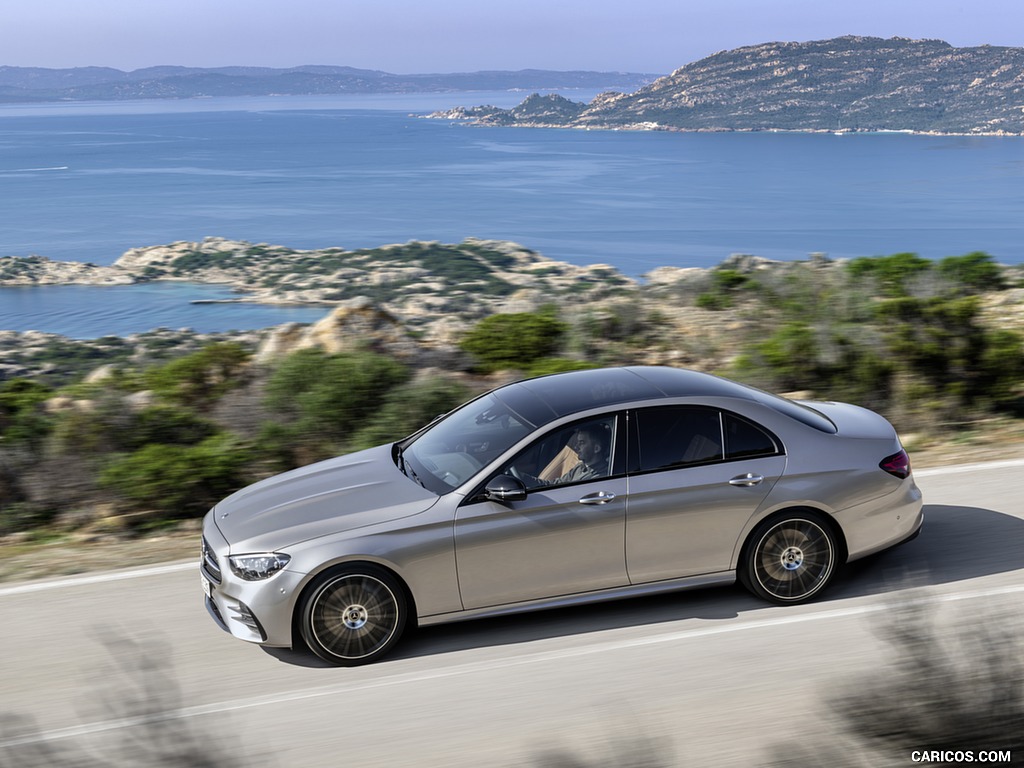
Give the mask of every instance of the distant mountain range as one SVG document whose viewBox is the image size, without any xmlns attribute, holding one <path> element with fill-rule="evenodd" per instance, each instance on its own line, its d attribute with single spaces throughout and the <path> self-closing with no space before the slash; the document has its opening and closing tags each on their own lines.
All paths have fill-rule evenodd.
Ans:
<svg viewBox="0 0 1024 768">
<path fill-rule="evenodd" d="M 331 66 L 304 66 L 286 69 L 250 67 L 196 68 L 168 66 L 146 68 L 129 72 L 103 67 L 55 69 L 0 66 L 0 103 L 191 98 L 221 96 L 242 96 L 489 91 L 519 90 L 536 91 L 572 88 L 634 90 L 657 79 L 657 74 L 611 72 L 526 70 L 516 71 L 486 71 L 467 73 L 398 75 L 380 71 Z"/>
<path fill-rule="evenodd" d="M 483 107 L 456 108 L 432 116 L 495 125 L 723 131 L 802 130 L 819 131 L 904 131 L 969 134 L 1024 134 L 1024 48 L 986 46 L 958 49 L 942 41 L 847 36 L 829 40 L 800 43 L 769 43 L 722 52 L 687 65 L 631 93 L 605 92 L 586 105 L 555 95 L 530 97 L 512 110 Z"/>
</svg>

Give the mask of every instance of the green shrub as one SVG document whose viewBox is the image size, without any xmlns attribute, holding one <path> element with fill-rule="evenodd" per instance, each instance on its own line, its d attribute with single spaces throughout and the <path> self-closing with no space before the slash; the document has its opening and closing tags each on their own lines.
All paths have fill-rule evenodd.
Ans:
<svg viewBox="0 0 1024 768">
<path fill-rule="evenodd" d="M 847 267 L 848 274 L 855 280 L 866 278 L 873 278 L 884 297 L 895 298 L 909 296 L 911 282 L 913 278 L 929 271 L 933 268 L 933 262 L 916 254 L 910 253 L 900 253 L 889 256 L 862 257 L 852 260 Z"/>
<path fill-rule="evenodd" d="M 13 379 L 0 384 L 0 439 L 11 442 L 20 441 L 30 442 L 39 440 L 48 433 L 52 425 L 52 421 L 43 411 L 43 403 L 53 395 L 53 389 L 38 382 L 26 379 Z"/>
<path fill-rule="evenodd" d="M 814 389 L 821 383 L 817 377 L 817 356 L 818 346 L 814 331 L 807 323 L 791 322 L 786 324 L 765 340 L 755 345 L 755 351 L 781 387 L 788 390 L 799 389 Z"/>
<path fill-rule="evenodd" d="M 310 349 L 294 353 L 280 363 L 268 381 L 266 404 L 281 420 L 276 426 L 264 428 L 261 442 L 265 450 L 279 458 L 291 456 L 289 463 L 299 464 L 341 452 L 351 439 L 352 434 L 365 427 L 368 420 L 379 411 L 391 390 L 409 379 L 410 371 L 391 357 L 371 352 L 364 352 L 330 355 L 320 350 Z"/>
<path fill-rule="evenodd" d="M 952 256 L 942 259 L 938 264 L 938 272 L 957 289 L 973 293 L 1005 289 L 1007 285 L 1002 273 L 1002 269 L 996 264 L 991 256 L 982 252 L 974 252 L 961 256 Z"/>
<path fill-rule="evenodd" d="M 180 405 L 206 411 L 224 394 L 240 383 L 242 374 L 250 355 L 241 345 L 231 342 L 221 342 L 209 345 L 198 351 L 147 371 L 144 378 L 148 387 L 169 402 Z"/>
<path fill-rule="evenodd" d="M 464 402 L 469 394 L 463 385 L 441 378 L 433 378 L 398 386 L 391 390 L 377 413 L 367 420 L 367 424 L 356 432 L 348 446 L 352 451 L 395 441 L 407 436 Z"/>
<path fill-rule="evenodd" d="M 758 288 L 758 284 L 749 274 L 733 268 L 719 265 L 710 272 L 710 287 L 697 296 L 696 304 L 699 308 L 716 311 L 728 309 L 734 306 L 736 297 L 743 291 L 753 291 Z"/>
<path fill-rule="evenodd" d="M 193 445 L 148 444 L 137 451 L 114 460 L 100 474 L 100 485 L 114 490 L 140 508 L 157 510 L 171 518 L 177 518 L 202 515 L 220 499 L 247 484 L 246 468 L 252 460 L 251 452 L 234 438 L 225 434 L 218 434 Z"/>
<path fill-rule="evenodd" d="M 137 449 L 152 443 L 179 445 L 192 445 L 214 435 L 219 430 L 213 422 L 198 416 L 191 411 L 160 405 L 156 405 L 142 410 L 135 415 L 127 429 L 124 441 L 130 449 Z"/>
<path fill-rule="evenodd" d="M 475 357 L 484 371 L 492 371 L 504 369 L 527 369 L 534 361 L 551 355 L 559 349 L 568 327 L 565 323 L 546 313 L 494 314 L 479 322 L 462 340 L 460 346 Z"/>
<path fill-rule="evenodd" d="M 48 506 L 44 506 L 26 501 L 18 501 L 4 505 L 0 505 L 0 536 L 27 531 L 44 526 L 53 521 L 58 514 L 58 510 Z"/>
<path fill-rule="evenodd" d="M 732 297 L 727 294 L 712 292 L 705 292 L 698 295 L 696 301 L 696 306 L 699 308 L 714 311 L 721 311 L 732 307 L 733 301 Z"/>
</svg>

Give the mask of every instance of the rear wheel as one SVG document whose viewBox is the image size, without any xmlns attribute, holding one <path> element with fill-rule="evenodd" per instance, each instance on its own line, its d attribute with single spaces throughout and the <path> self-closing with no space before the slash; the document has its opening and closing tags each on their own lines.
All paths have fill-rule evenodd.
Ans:
<svg viewBox="0 0 1024 768">
<path fill-rule="evenodd" d="M 387 653 L 400 639 L 407 620 L 407 602 L 398 581 L 385 570 L 369 565 L 348 567 L 330 572 L 318 580 L 304 602 L 301 620 L 302 637 L 311 650 L 324 660 L 343 666 L 355 666 L 376 661 Z"/>
<path fill-rule="evenodd" d="M 767 521 L 756 528 L 745 550 L 740 570 L 740 577 L 745 586 L 757 596 L 776 603 L 794 603 L 806 600 L 817 594 L 827 586 L 836 571 L 838 549 L 836 539 L 828 524 L 817 515 L 805 512 L 793 512 Z"/>
</svg>

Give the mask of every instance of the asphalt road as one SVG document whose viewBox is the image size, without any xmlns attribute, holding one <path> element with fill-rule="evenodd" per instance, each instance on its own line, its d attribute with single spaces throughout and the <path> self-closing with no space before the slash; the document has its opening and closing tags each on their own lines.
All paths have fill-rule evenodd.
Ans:
<svg viewBox="0 0 1024 768">
<path fill-rule="evenodd" d="M 926 524 L 921 537 L 902 547 L 850 567 L 822 600 L 804 606 L 772 607 L 732 587 L 420 630 L 384 663 L 353 669 L 326 667 L 310 654 L 267 650 L 235 640 L 217 628 L 204 611 L 195 562 L 0 587 L 0 685 L 0 756 L 25 757 L 9 764 L 43 765 L 59 750 L 129 753 L 164 739 L 234 758 L 219 765 L 478 767 L 532 765 L 540 753 L 566 749 L 584 757 L 653 744 L 671 765 L 751 766 L 766 759 L 775 744 L 802 744 L 813 751 L 829 729 L 825 695 L 894 661 L 894 652 L 874 630 L 906 600 L 926 600 L 942 621 L 1020 606 L 1024 583 L 1024 461 L 924 470 L 915 474 L 926 498 Z M 156 725 L 138 722 L 148 712 L 170 712 L 170 718 Z M 129 759 L 144 765 L 142 753 Z"/>
</svg>

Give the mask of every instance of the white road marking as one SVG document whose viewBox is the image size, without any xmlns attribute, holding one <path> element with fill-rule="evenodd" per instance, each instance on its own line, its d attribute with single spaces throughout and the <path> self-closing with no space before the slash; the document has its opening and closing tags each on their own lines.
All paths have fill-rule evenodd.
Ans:
<svg viewBox="0 0 1024 768">
<path fill-rule="evenodd" d="M 58 589 L 146 577 L 194 569 L 198 574 L 199 568 L 198 558 L 184 562 L 179 562 L 129 570 L 104 572 L 74 577 L 44 581 L 28 582 L 7 587 L 0 587 L 0 598 L 10 596 L 54 589 Z"/>
<path fill-rule="evenodd" d="M 925 477 L 967 473 L 1011 468 L 1024 467 L 1024 459 L 1010 459 L 970 464 L 934 467 L 913 471 L 914 477 Z"/>
<path fill-rule="evenodd" d="M 686 641 L 696 638 L 826 620 L 866 615 L 892 610 L 893 604 L 890 598 L 871 604 L 824 610 L 780 617 L 668 632 L 647 637 L 595 642 L 582 646 L 549 651 L 529 652 L 507 658 L 467 663 L 423 671 L 403 673 L 361 682 L 352 682 L 297 690 L 178 709 L 152 715 L 93 722 L 67 728 L 44 731 L 0 741 L 0 749 L 96 734 L 155 722 L 184 719 L 333 696 L 350 696 L 353 692 L 418 683 L 507 668 L 568 659 L 653 645 Z M 905 604 L 916 605 L 946 603 L 1008 595 L 1024 592 L 1024 583 L 949 594 L 928 594 L 906 600 Z"/>
</svg>

